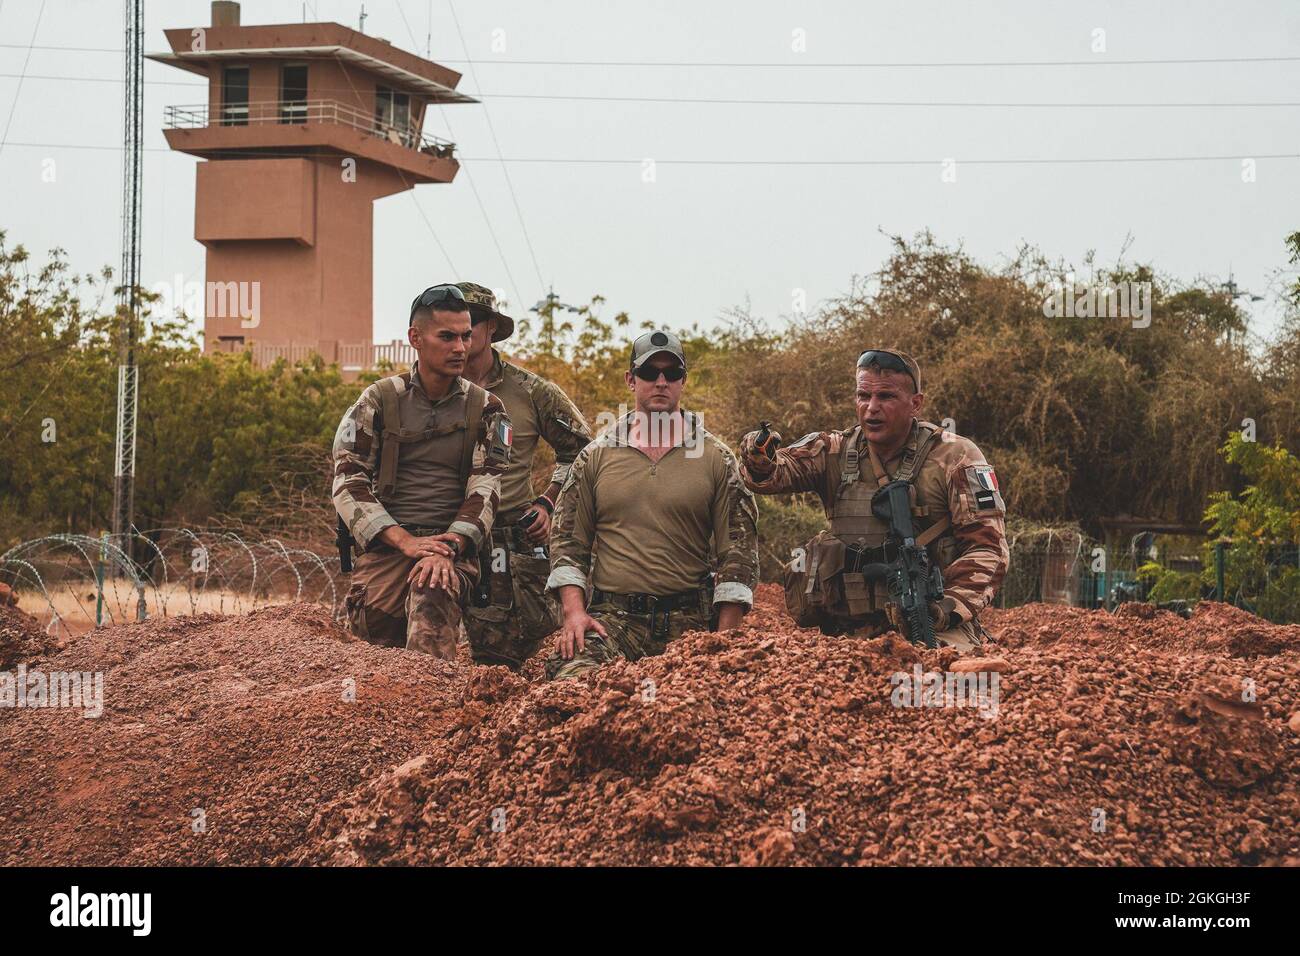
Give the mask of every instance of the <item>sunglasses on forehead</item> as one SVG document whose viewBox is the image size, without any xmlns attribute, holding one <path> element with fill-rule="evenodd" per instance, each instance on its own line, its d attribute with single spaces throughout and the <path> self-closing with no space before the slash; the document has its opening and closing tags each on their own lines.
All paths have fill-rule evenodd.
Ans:
<svg viewBox="0 0 1300 956">
<path fill-rule="evenodd" d="M 686 369 L 678 364 L 662 369 L 651 366 L 647 363 L 633 370 L 633 374 L 638 378 L 647 382 L 656 382 L 661 375 L 670 383 L 682 380 L 686 374 Z"/>
<path fill-rule="evenodd" d="M 916 384 L 915 376 L 905 362 L 900 357 L 893 353 L 880 350 L 867 350 L 860 355 L 855 367 L 861 369 L 874 365 L 884 370 L 899 372 L 905 374 Z"/>
<path fill-rule="evenodd" d="M 442 284 L 427 288 L 411 304 L 410 321 L 412 321 L 417 310 L 421 308 L 430 308 L 451 303 L 459 303 L 464 306 L 466 302 L 463 292 L 457 286 L 449 284 Z"/>
</svg>

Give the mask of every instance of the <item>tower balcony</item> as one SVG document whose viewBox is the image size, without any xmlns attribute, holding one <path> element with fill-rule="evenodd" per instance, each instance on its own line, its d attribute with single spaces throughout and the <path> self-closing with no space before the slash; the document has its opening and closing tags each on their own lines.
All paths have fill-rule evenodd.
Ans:
<svg viewBox="0 0 1300 956">
<path fill-rule="evenodd" d="M 268 156 L 305 156 L 328 153 L 368 160 L 400 170 L 414 183 L 451 182 L 459 168 L 454 143 L 422 132 L 413 125 L 399 126 L 385 122 L 378 116 L 337 100 L 283 100 L 244 103 L 215 108 L 205 104 L 165 107 L 164 134 L 171 148 L 206 158 L 256 158 L 258 153 Z"/>
</svg>

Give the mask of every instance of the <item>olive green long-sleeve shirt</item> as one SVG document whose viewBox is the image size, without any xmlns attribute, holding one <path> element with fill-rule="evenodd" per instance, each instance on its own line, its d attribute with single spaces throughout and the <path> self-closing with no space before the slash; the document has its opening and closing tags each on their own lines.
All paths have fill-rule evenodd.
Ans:
<svg viewBox="0 0 1300 956">
<path fill-rule="evenodd" d="M 573 585 L 616 593 L 672 594 L 697 588 L 708 571 L 716 568 L 714 603 L 732 602 L 751 607 L 758 576 L 757 509 L 752 493 L 745 488 L 736 458 L 727 446 L 703 428 L 697 416 L 686 412 L 686 440 L 654 463 L 640 450 L 627 444 L 625 428 L 611 427 L 579 453 L 570 470 L 555 511 L 551 540 L 551 569 L 547 589 Z"/>
</svg>

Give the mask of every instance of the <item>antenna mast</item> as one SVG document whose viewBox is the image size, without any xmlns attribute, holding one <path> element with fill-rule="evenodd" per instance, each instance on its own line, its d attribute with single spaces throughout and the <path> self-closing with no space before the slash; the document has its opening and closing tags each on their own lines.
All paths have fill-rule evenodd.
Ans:
<svg viewBox="0 0 1300 956">
<path fill-rule="evenodd" d="M 121 288 L 119 296 L 119 357 L 112 531 L 118 544 L 130 556 L 132 543 L 138 395 L 138 372 L 135 353 L 139 330 L 140 308 L 140 249 L 142 128 L 143 0 L 125 0 L 125 51 L 122 246 Z"/>
</svg>

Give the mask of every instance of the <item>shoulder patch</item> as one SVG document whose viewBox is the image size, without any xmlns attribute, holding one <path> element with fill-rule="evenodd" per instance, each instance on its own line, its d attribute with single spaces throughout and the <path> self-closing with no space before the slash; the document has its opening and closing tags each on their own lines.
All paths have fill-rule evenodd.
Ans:
<svg viewBox="0 0 1300 956">
<path fill-rule="evenodd" d="M 513 439 L 513 427 L 508 417 L 502 411 L 496 411 L 491 417 L 487 432 L 488 441 L 487 460 L 493 464 L 504 466 L 510 463 Z"/>
<path fill-rule="evenodd" d="M 1004 512 L 1005 508 L 996 474 L 993 468 L 987 464 L 967 466 L 965 470 L 968 488 L 976 512 Z"/>
</svg>

